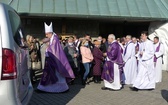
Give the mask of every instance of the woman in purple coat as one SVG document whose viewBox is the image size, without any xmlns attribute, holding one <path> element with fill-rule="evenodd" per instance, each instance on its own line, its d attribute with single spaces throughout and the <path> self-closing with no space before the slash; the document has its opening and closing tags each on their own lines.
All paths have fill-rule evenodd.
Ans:
<svg viewBox="0 0 168 105">
<path fill-rule="evenodd" d="M 101 71 L 101 67 L 103 60 L 103 52 L 99 49 L 101 44 L 101 42 L 97 41 L 94 42 L 95 46 L 93 50 L 94 63 L 93 70 L 94 82 L 96 83 L 100 83 L 101 72 L 102 70 Z"/>
</svg>

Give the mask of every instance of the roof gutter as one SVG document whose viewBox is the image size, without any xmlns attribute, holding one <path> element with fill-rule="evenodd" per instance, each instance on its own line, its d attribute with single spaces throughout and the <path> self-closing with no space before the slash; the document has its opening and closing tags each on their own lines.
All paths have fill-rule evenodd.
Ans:
<svg viewBox="0 0 168 105">
<path fill-rule="evenodd" d="M 48 17 L 46 18 L 50 17 L 54 17 L 65 18 L 76 18 L 91 19 L 103 19 L 107 20 L 105 19 L 109 20 L 118 19 L 116 20 L 131 21 L 129 20 L 134 21 L 138 21 L 136 20 L 141 21 L 168 21 L 168 19 L 166 18 L 160 18 L 144 17 L 137 17 L 121 16 L 108 16 L 92 15 L 86 15 L 70 14 L 66 15 L 68 14 L 49 14 L 33 13 L 19 13 L 19 14 L 22 18 L 25 17 L 39 17 L 43 18 Z"/>
</svg>

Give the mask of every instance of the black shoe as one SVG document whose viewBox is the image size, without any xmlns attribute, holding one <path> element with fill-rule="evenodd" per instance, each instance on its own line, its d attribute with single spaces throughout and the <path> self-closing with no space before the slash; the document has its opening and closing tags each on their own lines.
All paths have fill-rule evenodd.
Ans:
<svg viewBox="0 0 168 105">
<path fill-rule="evenodd" d="M 149 89 L 146 90 L 151 91 L 155 89 L 153 88 Z"/>
<path fill-rule="evenodd" d="M 118 91 L 122 89 L 120 89 L 116 90 L 112 89 L 109 89 L 109 91 Z"/>
<path fill-rule="evenodd" d="M 100 84 L 101 84 L 101 81 L 96 81 L 93 83 Z"/>
<path fill-rule="evenodd" d="M 101 84 L 101 76 L 98 76 L 97 79 L 98 80 L 98 84 Z"/>
<path fill-rule="evenodd" d="M 123 89 L 124 89 L 124 85 L 122 85 L 120 89 L 120 90 Z"/>
<path fill-rule="evenodd" d="M 109 88 L 103 87 L 100 89 L 105 90 L 109 90 Z"/>
<path fill-rule="evenodd" d="M 86 81 L 84 80 L 82 80 L 82 85 L 86 85 Z"/>
<path fill-rule="evenodd" d="M 74 85 L 74 80 L 73 80 L 69 83 L 67 84 L 71 85 Z"/>
<path fill-rule="evenodd" d="M 129 88 L 133 91 L 138 91 L 139 89 L 135 87 L 131 87 Z"/>
<path fill-rule="evenodd" d="M 95 76 L 94 79 L 94 83 L 98 84 L 101 83 L 99 79 L 99 76 Z"/>
<path fill-rule="evenodd" d="M 142 89 L 142 91 L 151 91 L 155 89 L 153 88 L 149 89 Z"/>
<path fill-rule="evenodd" d="M 86 82 L 86 85 L 90 85 L 90 83 L 88 82 Z"/>
<path fill-rule="evenodd" d="M 93 78 L 94 83 L 98 82 L 97 81 L 97 77 L 95 75 Z"/>
</svg>

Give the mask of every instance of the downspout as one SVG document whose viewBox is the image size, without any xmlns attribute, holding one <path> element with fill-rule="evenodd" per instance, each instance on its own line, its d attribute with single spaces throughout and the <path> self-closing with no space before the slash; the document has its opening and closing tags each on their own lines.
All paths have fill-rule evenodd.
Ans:
<svg viewBox="0 0 168 105">
<path fill-rule="evenodd" d="M 14 1 L 12 0 L 7 4 L 9 5 Z"/>
</svg>

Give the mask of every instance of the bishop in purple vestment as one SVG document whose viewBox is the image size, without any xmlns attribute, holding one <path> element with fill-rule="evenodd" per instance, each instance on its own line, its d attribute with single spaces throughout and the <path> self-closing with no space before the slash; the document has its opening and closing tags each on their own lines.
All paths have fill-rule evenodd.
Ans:
<svg viewBox="0 0 168 105">
<path fill-rule="evenodd" d="M 49 92 L 54 92 L 58 93 L 67 91 L 69 88 L 67 84 L 67 81 L 69 81 L 73 79 L 75 77 L 68 61 L 65 54 L 64 53 L 63 49 L 60 44 L 58 37 L 54 32 L 53 34 L 52 25 L 51 23 L 50 26 L 47 26 L 45 23 L 45 29 L 46 37 L 50 38 L 50 42 L 48 48 L 47 47 L 46 52 L 45 56 L 46 56 L 45 62 L 45 66 L 44 68 L 42 77 L 40 82 L 37 88 L 42 91 Z"/>
</svg>

